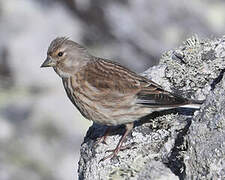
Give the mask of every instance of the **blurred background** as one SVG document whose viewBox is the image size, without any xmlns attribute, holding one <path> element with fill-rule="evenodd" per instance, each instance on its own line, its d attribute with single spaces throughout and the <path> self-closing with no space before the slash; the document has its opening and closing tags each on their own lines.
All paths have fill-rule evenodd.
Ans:
<svg viewBox="0 0 225 180">
<path fill-rule="evenodd" d="M 52 69 L 40 69 L 40 65 L 44 61 L 49 43 L 57 36 L 68 36 L 73 40 L 86 46 L 94 55 L 116 60 L 137 72 L 141 72 L 158 63 L 159 59 L 163 52 L 175 48 L 187 38 L 195 34 L 203 38 L 210 38 L 219 37 L 225 34 L 225 0 L 166 0 L 115 0 L 111 1 L 99 0 L 0 0 L 0 180 L 23 180 L 28 178 L 32 180 L 46 180 L 77 179 L 77 171 L 79 156 L 79 149 L 87 130 L 92 123 L 82 117 L 66 96 L 60 79 Z"/>
</svg>

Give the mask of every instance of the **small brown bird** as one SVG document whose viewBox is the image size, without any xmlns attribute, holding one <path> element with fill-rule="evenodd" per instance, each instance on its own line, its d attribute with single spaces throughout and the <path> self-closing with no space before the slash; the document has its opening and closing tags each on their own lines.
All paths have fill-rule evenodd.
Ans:
<svg viewBox="0 0 225 180">
<path fill-rule="evenodd" d="M 47 58 L 41 66 L 42 67 L 52 67 L 61 78 L 68 97 L 84 117 L 96 123 L 109 126 L 104 135 L 98 142 L 105 142 L 106 136 L 109 134 L 110 126 L 125 124 L 126 130 L 112 154 L 106 156 L 103 160 L 116 156 L 121 148 L 126 136 L 133 129 L 133 122 L 153 112 L 192 104 L 201 104 L 201 102 L 187 99 L 171 93 L 165 90 L 159 85 L 152 81 L 135 73 L 124 67 L 112 61 L 96 57 L 88 53 L 87 49 L 67 38 L 63 37 L 59 37 L 52 41 L 48 49 Z"/>
</svg>

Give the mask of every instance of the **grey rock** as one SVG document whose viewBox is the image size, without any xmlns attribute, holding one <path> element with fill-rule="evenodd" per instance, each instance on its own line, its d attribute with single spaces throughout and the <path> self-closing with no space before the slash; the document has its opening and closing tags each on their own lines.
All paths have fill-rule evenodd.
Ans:
<svg viewBox="0 0 225 180">
<path fill-rule="evenodd" d="M 146 164 L 146 169 L 143 169 L 142 173 L 139 173 L 137 179 L 142 180 L 156 180 L 154 179 L 161 180 L 175 180 L 179 179 L 175 174 L 171 173 L 171 170 L 165 166 L 162 162 L 156 161 L 151 161 Z"/>
<path fill-rule="evenodd" d="M 166 114 L 161 116 L 153 115 L 136 123 L 136 126 L 129 137 L 127 138 L 126 145 L 130 146 L 130 148 L 120 152 L 117 158 L 100 162 L 103 157 L 107 155 L 106 150 L 115 148 L 124 129 L 118 127 L 112 132 L 115 134 L 107 139 L 107 145 L 99 144 L 95 149 L 94 144 L 97 138 L 103 135 L 104 131 L 104 127 L 95 124 L 95 125 L 90 128 L 83 144 L 82 143 L 81 158 L 79 164 L 79 171 L 80 179 L 101 179 L 105 179 L 105 177 L 115 179 L 135 179 L 139 176 L 143 178 L 148 176 L 154 178 L 159 172 L 155 169 L 162 169 L 162 161 L 163 162 L 167 163 L 167 157 L 174 145 L 176 139 L 179 134 L 184 128 L 188 124 L 184 115 L 179 115 L 175 112 L 172 113 L 164 112 Z M 165 173 L 171 176 L 175 175 L 166 167 Z M 147 173 L 146 168 L 150 168 L 153 173 L 151 175 Z M 153 170 L 152 168 L 153 164 L 157 165 Z M 156 163 L 157 160 L 161 163 Z"/>
<path fill-rule="evenodd" d="M 196 35 L 183 43 L 184 44 L 175 50 L 166 52 L 162 57 L 159 65 L 149 69 L 141 74 L 160 84 L 168 90 L 179 93 L 188 98 L 201 99 L 206 99 L 199 112 L 191 109 L 180 108 L 151 114 L 143 119 L 135 122 L 135 127 L 130 135 L 127 139 L 126 144 L 131 144 L 130 149 L 119 152 L 118 157 L 112 159 L 99 162 L 103 157 L 107 155 L 106 150 L 114 149 L 120 138 L 124 128 L 117 127 L 113 130 L 113 134 L 107 139 L 107 145 L 103 144 L 94 147 L 94 143 L 104 134 L 105 127 L 95 124 L 89 129 L 81 148 L 81 155 L 79 165 L 79 179 L 170 179 L 217 179 L 225 176 L 225 168 L 224 157 L 225 151 L 224 144 L 225 135 L 224 131 L 225 125 L 225 113 L 224 108 L 225 102 L 224 98 L 225 78 L 223 78 L 223 74 L 225 67 L 223 48 L 225 48 L 225 38 L 212 40 L 200 40 Z"/>
<path fill-rule="evenodd" d="M 225 179 L 225 117 L 225 109 L 224 111 L 225 103 L 225 76 L 222 79 L 208 95 L 206 101 L 199 114 L 193 118 L 189 131 L 187 138 L 188 144 L 188 150 L 185 157 L 185 162 L 187 169 L 187 179 Z"/>
</svg>

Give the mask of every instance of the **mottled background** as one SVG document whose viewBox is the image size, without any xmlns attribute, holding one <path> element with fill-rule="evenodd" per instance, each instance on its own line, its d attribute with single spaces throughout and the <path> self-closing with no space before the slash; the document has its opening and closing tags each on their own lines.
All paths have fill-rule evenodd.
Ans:
<svg viewBox="0 0 225 180">
<path fill-rule="evenodd" d="M 137 72 L 142 72 L 150 66 L 157 64 L 162 53 L 179 45 L 187 38 L 195 34 L 203 38 L 212 38 L 221 36 L 225 34 L 225 1 L 221 0 L 134 0 L 113 0 L 109 1 L 103 0 L 0 0 L 0 180 L 23 180 L 28 178 L 32 180 L 46 179 L 50 180 L 77 179 L 77 169 L 79 157 L 79 148 L 86 131 L 91 123 L 83 118 L 66 97 L 61 81 L 52 69 L 39 69 L 40 65 L 46 57 L 46 51 L 51 40 L 58 36 L 66 36 L 88 47 L 93 54 L 103 57 L 113 59 Z"/>
</svg>

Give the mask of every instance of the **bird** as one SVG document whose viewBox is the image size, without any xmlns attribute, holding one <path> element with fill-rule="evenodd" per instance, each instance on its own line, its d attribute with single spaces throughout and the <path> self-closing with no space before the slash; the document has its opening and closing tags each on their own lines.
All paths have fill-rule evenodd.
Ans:
<svg viewBox="0 0 225 180">
<path fill-rule="evenodd" d="M 61 77 L 64 88 L 68 97 L 71 101 L 85 118 L 94 122 L 95 123 L 108 126 L 105 133 L 98 141 L 99 144 L 101 142 L 106 143 L 106 138 L 109 134 L 112 126 L 125 125 L 125 131 L 112 153 L 102 159 L 103 160 L 115 157 L 123 147 L 123 143 L 127 135 L 130 133 L 134 126 L 134 122 L 154 112 L 181 107 L 193 107 L 193 105 L 199 108 L 202 103 L 202 101 L 185 98 L 179 95 L 165 90 L 158 84 L 134 72 L 114 61 L 94 56 L 83 46 L 73 41 L 66 37 L 56 37 L 50 44 L 47 51 L 47 59 L 42 63 L 41 67 L 52 67 L 57 74 Z"/>
</svg>

